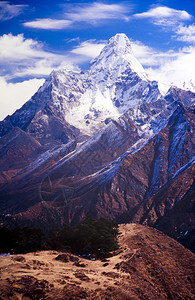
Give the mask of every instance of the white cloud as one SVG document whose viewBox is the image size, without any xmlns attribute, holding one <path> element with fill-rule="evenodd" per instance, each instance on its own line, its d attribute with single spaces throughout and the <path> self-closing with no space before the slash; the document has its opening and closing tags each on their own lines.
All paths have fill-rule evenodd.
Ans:
<svg viewBox="0 0 195 300">
<path fill-rule="evenodd" d="M 139 18 L 147 18 L 151 19 L 152 22 L 157 25 L 166 26 L 174 25 L 178 22 L 183 21 L 190 20 L 192 16 L 187 12 L 184 10 L 178 10 L 174 9 L 164 6 L 157 6 L 159 7 L 152 8 L 145 12 L 137 14 L 134 14 L 134 17 Z"/>
<path fill-rule="evenodd" d="M 191 47 L 185 47 L 181 49 L 178 53 L 175 53 L 175 57 L 171 59 L 168 56 L 167 58 L 164 62 L 159 64 L 158 68 L 154 69 L 149 69 L 147 70 L 151 72 L 150 73 L 156 80 L 160 80 L 165 83 L 180 82 L 194 80 L 195 76 L 195 47 L 189 46 Z"/>
<path fill-rule="evenodd" d="M 4 21 L 9 20 L 21 14 L 25 9 L 29 5 L 20 5 L 8 4 L 11 2 L 7 1 L 1 1 L 0 4 L 0 21 Z"/>
<path fill-rule="evenodd" d="M 151 48 L 145 45 L 139 41 L 131 41 L 131 46 L 134 54 L 139 61 L 143 66 L 147 66 L 156 65 L 156 59 L 154 55 L 155 52 L 154 49 Z"/>
<path fill-rule="evenodd" d="M 80 38 L 78 37 L 70 39 L 65 39 L 65 40 L 67 43 L 78 42 L 80 41 Z"/>
<path fill-rule="evenodd" d="M 190 43 L 195 43 L 195 24 L 191 24 L 193 25 L 185 26 L 181 25 L 177 28 L 176 32 L 177 36 L 177 40 Z"/>
<path fill-rule="evenodd" d="M 54 30 L 58 30 L 67 28 L 78 22 L 94 24 L 98 24 L 101 20 L 122 19 L 128 22 L 129 18 L 127 14 L 130 10 L 130 5 L 118 4 L 106 4 L 99 2 L 90 3 L 92 4 L 87 3 L 80 5 L 65 5 L 65 7 L 68 12 L 65 12 L 64 15 L 65 19 L 38 19 L 31 21 L 23 23 L 24 26 L 34 28 Z"/>
<path fill-rule="evenodd" d="M 4 34 L 4 35 L 0 37 L 0 76 L 3 76 L 10 80 L 14 78 L 28 76 L 38 76 L 42 77 L 48 75 L 54 69 L 58 69 L 64 67 L 68 69 L 72 69 L 73 67 L 67 55 L 61 55 L 48 52 L 43 49 L 43 44 L 39 42 L 32 39 L 25 39 L 22 33 L 16 36 L 9 34 L 8 35 Z"/>
<path fill-rule="evenodd" d="M 188 47 L 184 47 L 177 51 L 170 50 L 166 52 L 160 52 L 152 48 L 145 45 L 138 41 L 132 41 L 132 48 L 135 56 L 141 62 L 149 76 L 150 79 L 160 82 L 160 86 L 161 90 L 167 91 L 171 84 L 177 85 L 179 87 L 183 88 L 188 86 L 190 82 L 195 86 L 195 47 L 192 46 Z"/>
<path fill-rule="evenodd" d="M 37 28 L 41 29 L 54 30 L 64 29 L 69 27 L 73 22 L 69 20 L 60 20 L 54 19 L 47 18 L 43 19 L 37 19 L 34 21 L 30 21 L 22 24 L 26 27 Z"/>
<path fill-rule="evenodd" d="M 33 79 L 19 83 L 13 84 L 15 83 L 7 83 L 5 79 L 2 77 L 0 77 L 0 88 L 1 92 L 0 101 L 0 120 L 3 120 L 9 113 L 9 115 L 15 112 L 15 110 L 21 107 L 25 102 L 31 98 L 31 97 L 44 82 L 44 79 Z"/>
<path fill-rule="evenodd" d="M 101 51 L 105 45 L 104 43 L 97 43 L 89 41 L 86 41 L 82 43 L 70 52 L 72 53 L 86 56 L 90 58 L 94 58 L 99 55 Z"/>
<path fill-rule="evenodd" d="M 174 35 L 171 37 L 176 40 L 193 44 L 195 43 L 195 24 L 193 24 L 186 26 L 184 25 L 184 21 L 188 21 L 192 19 L 192 17 L 187 11 L 183 10 L 178 10 L 174 9 L 164 6 L 157 6 L 159 7 L 152 8 L 145 12 L 137 14 L 133 14 L 135 18 L 146 18 L 150 19 L 153 24 L 158 25 L 167 30 L 174 32 Z"/>
<path fill-rule="evenodd" d="M 95 23 L 100 20 L 111 19 L 123 19 L 127 21 L 130 19 L 126 16 L 129 10 L 129 5 L 128 7 L 122 4 L 106 4 L 98 2 L 95 2 L 91 4 L 83 4 L 72 9 L 72 12 L 66 13 L 65 16 L 67 17 L 71 20 L 75 22 L 80 22 Z"/>
<path fill-rule="evenodd" d="M 171 50 L 165 52 L 161 52 L 154 49 L 146 46 L 138 42 L 134 42 L 132 46 L 137 57 L 144 66 L 151 79 L 159 81 L 161 88 L 163 87 L 165 91 L 168 89 L 171 84 L 177 85 L 177 86 L 182 88 L 192 85 L 194 90 L 195 82 L 195 47 L 191 46 L 182 48 L 177 51 Z M 192 16 L 187 12 L 183 10 L 177 10 L 163 6 L 159 6 L 151 9 L 149 11 L 139 14 L 134 15 L 135 17 L 140 18 L 149 18 L 154 24 L 159 25 L 168 29 L 174 33 L 173 38 L 179 41 L 187 42 L 193 44 L 195 43 L 195 23 L 188 26 L 184 26 L 184 21 L 192 20 Z M 191 81 L 190 85 L 187 84 Z"/>
<path fill-rule="evenodd" d="M 4 34 L 4 35 L 0 37 L 0 61 L 4 61 L 5 59 L 18 60 L 16 61 L 21 60 L 33 58 L 38 57 L 43 57 L 43 52 L 41 49 L 42 45 L 36 41 L 31 39 L 25 39 L 22 33 L 15 36 L 10 33 L 11 34 Z"/>
<path fill-rule="evenodd" d="M 162 52 L 155 49 L 146 45 L 145 45 L 139 41 L 131 41 L 131 44 L 133 52 L 135 56 L 145 68 L 150 67 L 154 68 L 164 64 L 165 63 L 170 60 L 176 59 L 178 54 L 172 50 L 170 50 L 166 52 Z"/>
</svg>

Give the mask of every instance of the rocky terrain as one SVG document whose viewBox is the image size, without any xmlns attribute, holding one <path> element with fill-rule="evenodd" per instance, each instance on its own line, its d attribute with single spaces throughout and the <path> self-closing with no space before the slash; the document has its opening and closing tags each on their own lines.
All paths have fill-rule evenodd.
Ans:
<svg viewBox="0 0 195 300">
<path fill-rule="evenodd" d="M 1 280 L 0 287 L 0 298 L 4 300 L 11 299 L 78 299 L 155 299 L 194 299 L 194 274 L 192 268 L 194 261 L 194 255 L 178 243 L 155 229 L 136 224 L 121 224 L 119 230 L 119 242 L 120 248 L 118 252 L 113 256 L 103 260 L 88 260 L 67 252 L 48 251 L 44 251 L 19 255 L 13 255 L 6 257 L 0 257 Z"/>
<path fill-rule="evenodd" d="M 160 229 L 184 244 L 192 250 L 194 246 L 194 214 L 193 210 L 194 202 L 194 160 L 193 156 L 194 142 L 194 119 L 192 107 L 185 108 L 179 105 L 169 120 L 167 126 L 146 143 L 145 132 L 143 132 L 143 138 L 139 140 L 140 145 L 138 149 L 132 145 L 136 143 L 140 124 L 136 126 L 131 121 L 128 114 L 120 118 L 118 122 L 112 122 L 94 138 L 86 143 L 72 154 L 59 158 L 62 148 L 57 147 L 53 156 L 51 150 L 49 158 L 43 154 L 43 159 L 30 164 L 24 168 L 14 177 L 19 179 L 7 186 L 7 195 L 5 186 L 2 196 L 1 207 L 5 213 L 14 215 L 3 217 L 2 222 L 6 225 L 11 221 L 17 224 L 42 227 L 46 229 L 53 226 L 62 226 L 63 222 L 75 224 L 81 221 L 82 217 L 89 214 L 95 217 L 102 217 L 110 219 L 115 219 L 119 222 L 135 222 L 152 226 Z M 62 149 L 68 148 L 67 143 Z M 15 193 L 9 193 L 10 188 Z M 25 205 L 22 199 L 26 199 Z M 116 160 L 112 161 L 115 156 Z"/>
</svg>

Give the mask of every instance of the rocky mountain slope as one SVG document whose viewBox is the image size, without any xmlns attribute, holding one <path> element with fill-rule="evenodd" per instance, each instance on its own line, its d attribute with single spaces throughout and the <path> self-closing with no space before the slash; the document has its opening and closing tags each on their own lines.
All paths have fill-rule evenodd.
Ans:
<svg viewBox="0 0 195 300">
<path fill-rule="evenodd" d="M 194 115 L 191 107 L 184 109 L 183 106 L 178 105 L 165 128 L 148 140 L 143 136 L 139 138 L 138 131 L 139 127 L 134 127 L 127 117 L 129 113 L 125 115 L 115 123 L 111 122 L 106 128 L 70 155 L 64 157 L 56 163 L 47 161 L 49 167 L 45 170 L 46 164 L 45 160 L 31 164 L 20 173 L 17 181 L 10 184 L 3 190 L 1 206 L 4 213 L 20 213 L 13 216 L 15 220 L 25 221 L 32 226 L 33 224 L 37 226 L 46 224 L 59 225 L 65 221 L 69 223 L 76 223 L 85 215 L 89 214 L 95 217 L 115 218 L 120 222 L 128 222 L 132 221 L 155 226 L 162 224 L 169 214 L 174 211 L 177 205 L 183 205 L 183 210 L 177 216 L 178 220 L 186 213 L 185 221 L 174 224 L 174 231 L 167 225 L 169 234 L 176 238 L 188 238 L 184 235 L 188 229 L 188 235 L 193 235 L 194 220 L 193 215 L 193 196 L 189 204 L 191 209 L 187 206 L 185 196 L 191 189 L 193 192 L 194 164 L 194 136 L 193 132 L 194 124 Z M 27 199 L 25 205 L 27 212 L 20 212 L 24 207 L 23 198 Z M 124 127 L 120 124 L 125 124 L 129 126 Z M 9 194 L 9 190 L 16 191 Z M 171 224 L 169 219 L 166 224 Z M 189 244 L 193 244 L 192 239 Z"/>
<path fill-rule="evenodd" d="M 0 123 L 0 194 L 0 203 L 1 223 L 6 224 L 26 224 L 48 228 L 54 226 L 61 226 L 64 222 L 75 224 L 88 214 L 97 217 L 103 216 L 122 222 L 137 222 L 157 227 L 163 231 L 193 248 L 194 206 L 193 190 L 194 170 L 194 107 L 195 93 L 172 87 L 164 97 L 159 92 L 157 82 L 150 82 L 142 67 L 133 55 L 129 39 L 123 34 L 116 34 L 108 43 L 97 58 L 91 62 L 90 70 L 85 72 L 61 70 L 53 72 L 36 94 L 20 109 Z"/>
<path fill-rule="evenodd" d="M 135 224 L 122 224 L 119 229 L 120 231 L 119 239 L 120 251 L 113 256 L 102 261 L 98 260 L 92 261 L 66 252 L 46 251 L 31 253 L 23 255 L 12 255 L 9 257 L 0 257 L 1 278 L 0 289 L 0 297 L 5 300 L 8 299 L 73 299 L 111 299 L 115 300 L 134 299 L 193 299 L 194 295 L 194 288 L 193 284 L 195 279 L 191 268 L 194 262 L 194 255 L 178 243 L 155 229 Z"/>
</svg>

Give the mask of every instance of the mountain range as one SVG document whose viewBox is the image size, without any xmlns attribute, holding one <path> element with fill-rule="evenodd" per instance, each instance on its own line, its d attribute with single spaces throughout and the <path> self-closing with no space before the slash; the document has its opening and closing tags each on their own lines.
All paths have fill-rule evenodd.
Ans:
<svg viewBox="0 0 195 300">
<path fill-rule="evenodd" d="M 40 226 L 47 230 L 53 226 L 61 226 L 65 222 L 74 225 L 88 215 L 96 218 L 103 217 L 114 219 L 119 223 L 132 222 L 153 226 L 179 241 L 192 250 L 194 246 L 194 215 L 195 211 L 194 200 L 194 107 L 195 95 L 192 91 L 171 87 L 165 96 L 161 94 L 158 87 L 158 82 L 150 80 L 141 65 L 134 56 L 129 39 L 123 34 L 118 34 L 110 39 L 98 57 L 93 60 L 88 71 L 72 71 L 63 70 L 53 71 L 34 96 L 12 115 L 0 122 L 0 203 L 1 223 L 9 226 L 22 225 Z"/>
</svg>

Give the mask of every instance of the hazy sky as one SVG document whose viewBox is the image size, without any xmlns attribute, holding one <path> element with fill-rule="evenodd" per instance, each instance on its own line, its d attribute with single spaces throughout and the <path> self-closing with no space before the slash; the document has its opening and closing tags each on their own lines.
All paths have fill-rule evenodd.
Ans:
<svg viewBox="0 0 195 300">
<path fill-rule="evenodd" d="M 66 1 L 58 0 L 54 1 L 38 0 L 20 0 L 15 1 L 0 1 L 0 119 L 3 119 L 7 114 L 11 114 L 33 95 L 53 69 L 66 68 L 74 68 L 76 64 L 82 69 L 88 69 L 89 62 L 93 57 L 97 56 L 108 39 L 117 33 L 125 33 L 131 40 L 134 53 L 151 77 L 166 84 L 174 81 L 195 80 L 195 0 L 164 0 L 154 1 L 146 0 L 140 1 L 136 0 L 128 1 Z"/>
</svg>

